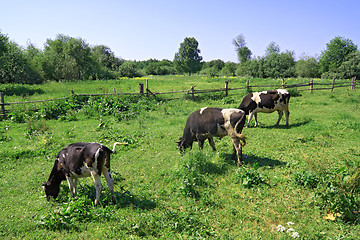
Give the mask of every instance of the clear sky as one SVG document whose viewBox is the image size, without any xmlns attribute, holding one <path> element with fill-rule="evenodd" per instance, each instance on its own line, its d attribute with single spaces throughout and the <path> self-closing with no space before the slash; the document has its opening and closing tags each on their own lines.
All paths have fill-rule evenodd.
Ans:
<svg viewBox="0 0 360 240">
<path fill-rule="evenodd" d="M 62 34 L 72 37 L 83 39 L 92 46 L 101 44 L 110 47 L 116 56 L 128 60 L 166 59 L 173 60 L 175 54 L 178 50 L 185 37 L 194 37 L 199 43 L 200 54 L 205 61 L 220 59 L 224 61 L 238 62 L 234 46 L 231 42 L 240 34 L 244 35 L 248 46 L 255 56 L 263 56 L 266 48 L 271 41 L 279 45 L 281 51 L 291 50 L 295 52 L 296 58 L 300 58 L 303 54 L 311 56 L 319 55 L 326 47 L 330 40 L 338 36 L 350 39 L 360 48 L 360 0 L 216 0 L 103 0 L 99 1 L 91 0 L 0 0 L 0 31 L 12 40 L 25 48 L 29 41 L 39 48 L 43 48 L 47 39 L 55 39 L 57 34 Z"/>
</svg>

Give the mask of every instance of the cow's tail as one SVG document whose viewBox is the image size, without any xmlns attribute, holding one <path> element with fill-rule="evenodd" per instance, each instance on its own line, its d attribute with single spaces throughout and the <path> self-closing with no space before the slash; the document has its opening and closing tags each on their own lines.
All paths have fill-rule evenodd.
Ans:
<svg viewBox="0 0 360 240">
<path fill-rule="evenodd" d="M 246 138 L 244 134 L 242 134 L 236 133 L 236 137 L 240 139 L 241 141 L 241 145 L 243 148 L 246 144 Z"/>
<path fill-rule="evenodd" d="M 113 146 L 112 152 L 114 153 L 116 149 L 116 146 L 119 145 L 128 145 L 128 143 L 123 143 L 115 142 Z"/>
</svg>

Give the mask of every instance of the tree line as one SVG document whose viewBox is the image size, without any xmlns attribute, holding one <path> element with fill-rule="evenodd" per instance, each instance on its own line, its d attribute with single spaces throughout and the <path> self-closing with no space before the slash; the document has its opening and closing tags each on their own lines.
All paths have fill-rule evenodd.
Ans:
<svg viewBox="0 0 360 240">
<path fill-rule="evenodd" d="M 116 57 L 114 52 L 108 47 L 104 45 L 91 46 L 83 38 L 75 38 L 61 34 L 57 35 L 55 39 L 47 39 L 43 50 L 36 47 L 30 43 L 25 48 L 10 40 L 7 35 L 0 32 L 0 83 L 18 83 L 37 84 L 47 80 L 78 80 L 115 79 L 121 77 L 139 77 L 144 75 L 199 74 L 212 77 L 221 76 L 238 76 L 264 78 L 298 77 L 311 78 L 349 78 L 360 75 L 360 53 L 355 44 L 351 40 L 340 37 L 336 37 L 329 42 L 319 57 L 313 57 L 305 56 L 295 62 L 294 51 L 281 52 L 279 45 L 272 41 L 266 49 L 264 57 L 253 57 L 250 49 L 246 45 L 245 38 L 241 33 L 233 41 L 238 57 L 239 63 L 228 62 L 218 59 L 207 62 L 203 61 L 197 40 L 192 37 L 186 37 L 175 54 L 173 60 L 162 59 L 164 60 L 151 59 L 144 61 L 131 61 Z"/>
</svg>

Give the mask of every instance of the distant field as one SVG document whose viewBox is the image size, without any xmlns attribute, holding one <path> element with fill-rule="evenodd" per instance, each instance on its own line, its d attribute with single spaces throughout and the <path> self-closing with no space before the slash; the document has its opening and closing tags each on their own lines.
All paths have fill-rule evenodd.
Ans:
<svg viewBox="0 0 360 240">
<path fill-rule="evenodd" d="M 246 92 L 240 89 L 237 96 L 223 97 L 219 94 L 208 94 L 194 101 L 185 99 L 166 101 L 134 97 L 75 97 L 69 100 L 35 104 L 11 106 L 12 112 L 7 120 L 0 121 L 0 198 L 0 238 L 7 239 L 143 239 L 291 239 L 295 231 L 301 239 L 357 239 L 360 234 L 359 218 L 360 202 L 360 91 L 345 87 L 333 90 L 315 91 L 311 94 L 307 91 L 298 92 L 290 99 L 290 126 L 286 128 L 284 118 L 278 127 L 274 127 L 277 117 L 276 113 L 258 115 L 259 127 L 244 128 L 243 132 L 247 137 L 247 144 L 243 149 L 245 166 L 238 168 L 230 158 L 232 150 L 230 138 L 214 141 L 218 151 L 214 153 L 207 143 L 201 153 L 194 144 L 194 149 L 181 157 L 175 143 L 181 135 L 189 114 L 203 106 L 237 108 Z M 56 155 L 60 149 L 71 143 L 80 141 L 99 142 L 110 147 L 116 141 L 127 141 L 129 146 L 120 146 L 112 157 L 111 168 L 115 181 L 116 203 L 112 204 L 106 182 L 103 178 L 102 206 L 94 207 L 95 189 L 91 179 L 80 179 L 78 198 L 71 200 L 66 181 L 62 183 L 59 198 L 55 201 L 47 202 L 40 184 L 48 179 Z M 70 96 L 70 89 L 77 93 L 112 93 L 115 86 L 117 92 L 138 92 L 140 83 L 145 83 L 146 78 L 103 81 L 75 82 L 51 82 L 41 85 L 0 85 L 1 91 L 7 90 L 10 95 L 4 96 L 7 102 L 38 100 Z M 197 89 L 223 88 L 225 79 L 230 81 L 230 87 L 244 87 L 247 79 L 164 76 L 160 77 L 148 77 L 150 90 L 154 92 L 183 90 L 195 85 Z M 281 80 L 253 79 L 258 85 L 281 84 Z M 308 80 L 288 79 L 290 84 Z M 28 110 L 36 108 L 37 112 Z"/>
</svg>

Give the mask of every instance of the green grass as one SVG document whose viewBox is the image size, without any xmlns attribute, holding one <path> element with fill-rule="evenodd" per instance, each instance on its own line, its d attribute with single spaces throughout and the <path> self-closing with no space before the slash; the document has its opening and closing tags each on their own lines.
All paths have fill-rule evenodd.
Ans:
<svg viewBox="0 0 360 240">
<path fill-rule="evenodd" d="M 305 91 L 290 100 L 290 126 L 286 129 L 284 118 L 278 127 L 274 127 L 277 117 L 276 113 L 258 115 L 259 127 L 243 129 L 248 139 L 244 150 L 244 166 L 240 170 L 230 158 L 232 151 L 231 140 L 227 138 L 214 141 L 218 151 L 214 153 L 208 143 L 200 153 L 195 143 L 193 150 L 181 156 L 176 147 L 176 142 L 181 135 L 188 115 L 203 106 L 238 107 L 244 94 L 223 99 L 210 96 L 193 100 L 177 100 L 161 102 L 134 99 L 128 102 L 129 111 L 124 115 L 118 110 L 125 98 L 108 106 L 108 112 L 93 109 L 107 105 L 111 98 L 105 98 L 102 102 L 94 101 L 88 106 L 69 108 L 57 118 L 43 119 L 41 115 L 28 112 L 32 105 L 14 106 L 14 110 L 22 109 L 14 117 L 0 122 L 0 220 L 0 238 L 7 239 L 103 239 L 281 239 L 291 239 L 291 234 L 277 231 L 278 224 L 287 227 L 287 222 L 294 222 L 292 226 L 302 239 L 357 239 L 360 233 L 359 221 L 360 113 L 360 91 L 347 88 L 338 88 L 332 93 L 328 90 L 311 93 Z M 77 199 L 71 199 L 67 183 L 62 183 L 59 198 L 55 201 L 47 202 L 40 184 L 48 179 L 56 155 L 60 149 L 70 143 L 80 141 L 97 141 L 111 147 L 114 141 L 128 141 L 129 146 L 119 146 L 116 153 L 112 155 L 111 168 L 115 182 L 116 204 L 112 203 L 106 183 L 103 178 L 102 206 L 94 207 L 95 189 L 90 178 L 80 180 L 79 193 Z M 144 79 L 127 80 L 60 83 L 50 82 L 43 85 L 25 86 L 19 90 L 30 93 L 23 95 L 17 93 L 5 97 L 8 101 L 31 100 L 68 96 L 71 88 L 77 93 L 93 93 L 112 92 L 115 86 L 118 92 L 137 91 L 139 82 L 145 83 Z M 200 89 L 223 87 L 224 78 L 209 79 L 196 76 L 188 77 L 150 77 L 150 89 L 156 92 L 187 89 L 194 84 Z M 49 112 L 62 105 L 67 107 L 72 104 L 55 102 L 36 106 L 42 109 L 46 106 Z M 241 87 L 246 79 L 230 79 L 231 87 Z M 325 220 L 326 215 L 342 212 L 335 221 Z M 257 79 L 258 84 L 269 84 L 270 80 Z"/>
</svg>

